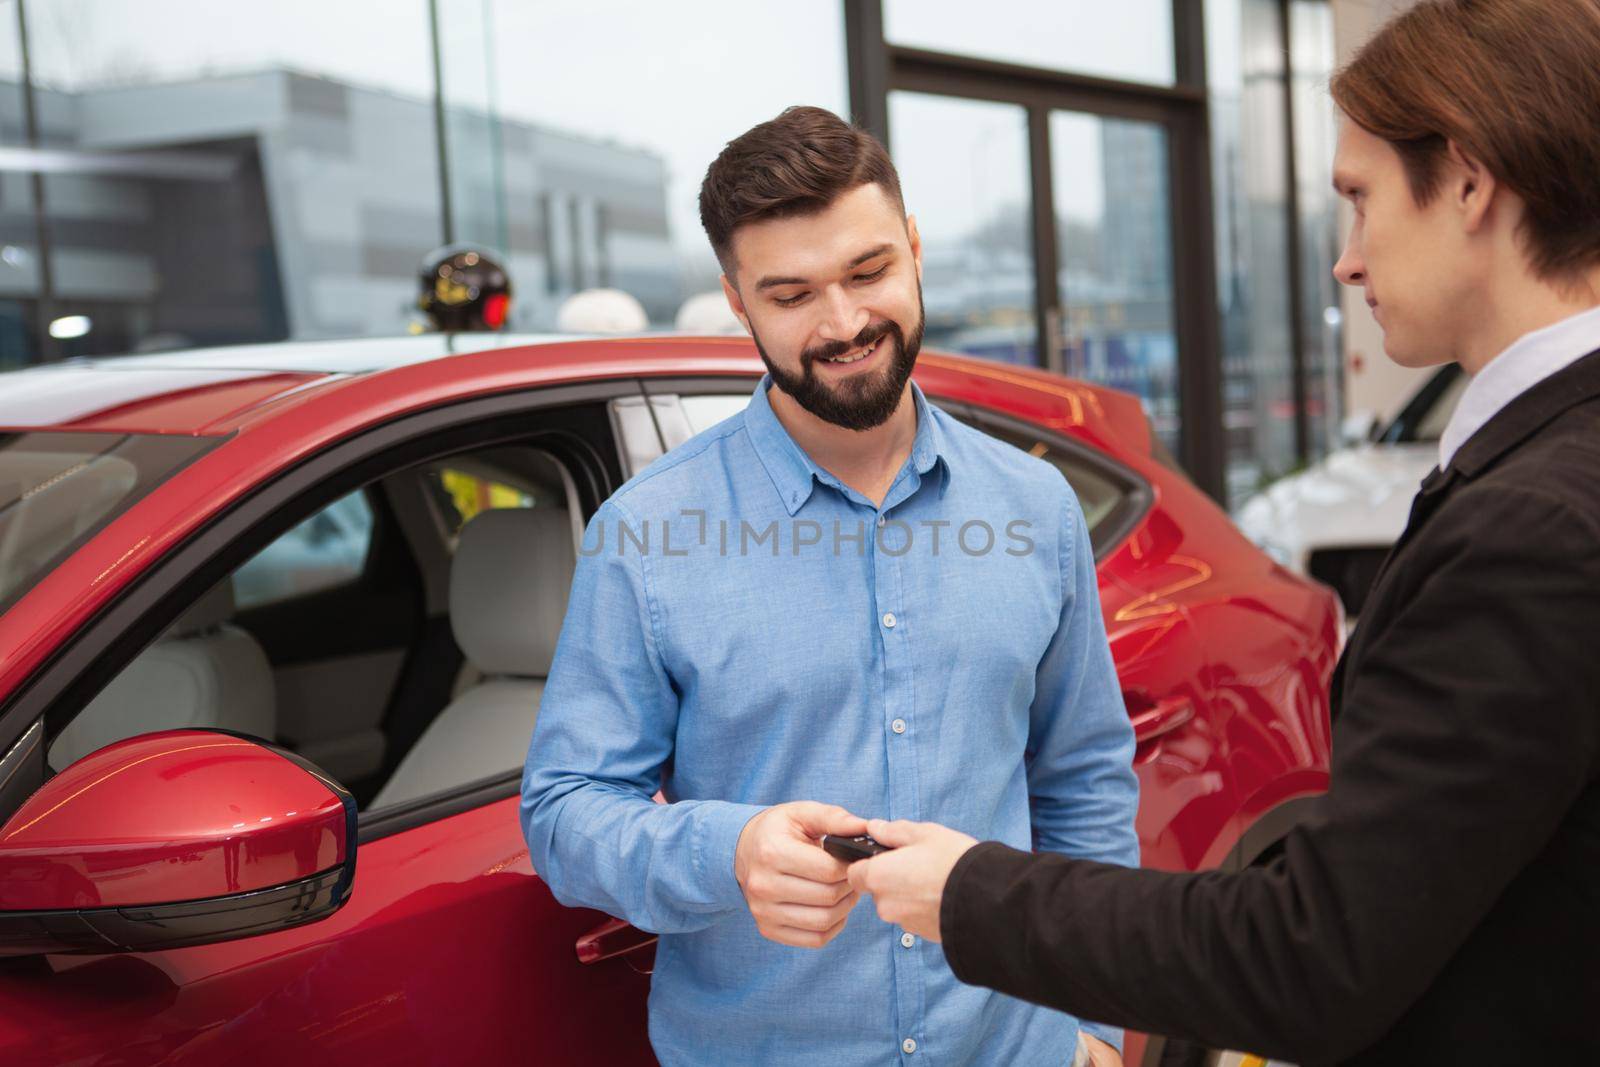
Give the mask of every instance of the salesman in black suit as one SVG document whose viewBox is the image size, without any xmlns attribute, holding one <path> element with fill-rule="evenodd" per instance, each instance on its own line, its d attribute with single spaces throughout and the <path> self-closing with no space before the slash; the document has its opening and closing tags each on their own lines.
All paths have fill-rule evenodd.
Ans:
<svg viewBox="0 0 1600 1067">
<path fill-rule="evenodd" d="M 1333 758 L 1328 795 L 1267 864 L 1238 873 L 1171 874 L 1017 851 L 929 824 L 872 822 L 871 834 L 898 849 L 852 867 L 851 882 L 874 895 L 880 917 L 942 943 L 958 978 L 1106 1022 L 1313 1064 L 1600 1064 L 1600 117 L 1600 0 L 1451 0 L 1420 4 L 1380 30 L 1331 86 L 1344 118 L 1334 180 L 1356 217 L 1336 274 L 1373 304 L 1389 356 L 1407 367 L 1457 361 L 1472 378 L 1441 444 L 1440 467 L 1423 482 L 1407 527 L 1381 573 L 1333 682 Z"/>
</svg>

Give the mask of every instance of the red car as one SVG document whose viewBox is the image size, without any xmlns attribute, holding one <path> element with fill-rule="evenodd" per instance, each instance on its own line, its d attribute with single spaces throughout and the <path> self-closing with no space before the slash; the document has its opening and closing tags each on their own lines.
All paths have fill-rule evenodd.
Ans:
<svg viewBox="0 0 1600 1067">
<path fill-rule="evenodd" d="M 636 469 L 743 406 L 763 368 L 748 340 L 663 337 L 572 342 L 465 336 L 243 347 L 63 364 L 0 376 L 0 1064 L 651 1062 L 645 1024 L 651 937 L 603 915 L 559 906 L 531 868 L 516 816 L 520 770 L 586 517 Z M 922 389 L 949 413 L 1056 464 L 1077 491 L 1093 531 L 1106 624 L 1136 733 L 1143 862 L 1172 870 L 1248 864 L 1268 854 L 1327 780 L 1329 680 L 1343 629 L 1333 594 L 1275 566 L 1164 458 L 1134 397 L 1043 373 L 927 352 L 915 371 Z M 476 513 L 506 507 L 525 511 L 517 568 L 466 526 Z M 461 730 L 461 712 L 488 695 L 527 713 Z M 493 639 L 503 625 L 531 627 L 514 664 Z M 1129 1063 L 1147 1053 L 1130 1036 Z"/>
</svg>

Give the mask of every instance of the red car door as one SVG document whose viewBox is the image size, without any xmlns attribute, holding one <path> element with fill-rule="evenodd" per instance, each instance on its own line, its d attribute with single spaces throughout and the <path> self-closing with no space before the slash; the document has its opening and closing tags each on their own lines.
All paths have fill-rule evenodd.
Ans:
<svg viewBox="0 0 1600 1067">
<path fill-rule="evenodd" d="M 644 963 L 627 954 L 588 965 L 579 962 L 574 943 L 606 917 L 559 906 L 531 869 L 519 829 L 514 796 L 364 842 L 359 847 L 354 891 L 345 907 L 321 923 L 238 941 L 134 956 L 58 956 L 0 961 L 0 1062 L 18 1065 L 78 1063 L 187 1064 L 370 1062 L 417 1065 L 467 1062 L 653 1064 L 646 1032 Z"/>
</svg>

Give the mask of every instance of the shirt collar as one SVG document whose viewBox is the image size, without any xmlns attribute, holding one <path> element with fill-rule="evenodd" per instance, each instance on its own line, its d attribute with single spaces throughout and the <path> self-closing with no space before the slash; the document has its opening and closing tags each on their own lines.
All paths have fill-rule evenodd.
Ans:
<svg viewBox="0 0 1600 1067">
<path fill-rule="evenodd" d="M 1600 306 L 1524 335 L 1475 374 L 1467 385 L 1440 439 L 1440 470 L 1447 468 L 1463 444 L 1516 397 L 1600 347 Z"/>
<path fill-rule="evenodd" d="M 769 372 L 761 378 L 744 413 L 745 426 L 757 453 L 789 515 L 793 516 L 809 497 L 817 480 L 843 488 L 833 475 L 817 465 L 793 439 L 772 410 L 767 390 L 774 385 Z M 911 390 L 917 416 L 917 428 L 909 461 L 919 476 L 925 475 L 941 460 L 943 470 L 940 490 L 941 496 L 949 482 L 949 466 L 945 436 L 918 384 L 912 380 Z"/>
</svg>

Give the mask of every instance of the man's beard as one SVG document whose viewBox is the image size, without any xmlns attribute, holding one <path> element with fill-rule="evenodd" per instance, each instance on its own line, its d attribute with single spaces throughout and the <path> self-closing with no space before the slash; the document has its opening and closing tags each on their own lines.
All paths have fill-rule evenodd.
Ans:
<svg viewBox="0 0 1600 1067">
<path fill-rule="evenodd" d="M 924 321 L 921 287 L 918 282 L 918 320 L 909 337 L 891 320 L 871 322 L 850 342 L 831 342 L 801 352 L 802 373 L 797 376 L 778 367 L 768 354 L 751 325 L 752 337 L 774 384 L 815 417 L 847 429 L 865 431 L 883 424 L 894 413 L 914 368 L 922 340 Z M 877 355 L 889 358 L 887 369 L 843 376 L 832 386 L 821 381 L 813 366 L 816 362 L 866 348 L 887 335 L 894 351 Z"/>
</svg>

